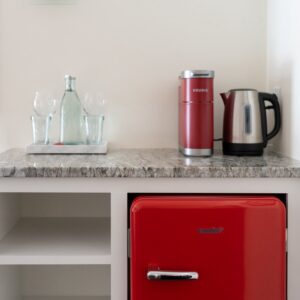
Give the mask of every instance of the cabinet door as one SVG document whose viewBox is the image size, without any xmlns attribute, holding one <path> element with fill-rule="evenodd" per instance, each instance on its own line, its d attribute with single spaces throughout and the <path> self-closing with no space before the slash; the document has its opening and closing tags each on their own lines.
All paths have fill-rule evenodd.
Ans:
<svg viewBox="0 0 300 300">
<path fill-rule="evenodd" d="M 131 231 L 131 300 L 203 300 L 285 300 L 286 273 L 285 252 L 285 207 L 280 200 L 274 197 L 242 196 L 141 196 L 136 198 L 131 207 L 130 223 Z"/>
</svg>

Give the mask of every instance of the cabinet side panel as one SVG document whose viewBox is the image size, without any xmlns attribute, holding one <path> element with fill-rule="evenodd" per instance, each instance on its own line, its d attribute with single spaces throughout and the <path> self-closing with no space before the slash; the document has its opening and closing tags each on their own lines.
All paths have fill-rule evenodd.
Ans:
<svg viewBox="0 0 300 300">
<path fill-rule="evenodd" d="M 110 194 L 90 194 L 56 193 L 38 193 L 34 194 L 30 193 L 25 193 L 21 195 L 22 211 L 22 216 L 25 217 L 110 217 Z"/>
<path fill-rule="evenodd" d="M 0 240 L 8 233 L 17 222 L 20 217 L 20 204 L 16 194 L 0 194 Z"/>
<path fill-rule="evenodd" d="M 19 276 L 18 267 L 8 266 L 1 266 L 0 269 L 0 299 L 7 300 L 21 300 L 20 295 L 20 289 Z"/>
</svg>

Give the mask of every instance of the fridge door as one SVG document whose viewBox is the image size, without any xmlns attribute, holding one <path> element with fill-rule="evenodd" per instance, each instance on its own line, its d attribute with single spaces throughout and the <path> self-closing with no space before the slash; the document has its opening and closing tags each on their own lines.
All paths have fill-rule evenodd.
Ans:
<svg viewBox="0 0 300 300">
<path fill-rule="evenodd" d="M 285 230 L 286 218 L 285 207 L 280 200 L 274 197 L 262 196 L 141 196 L 135 199 L 131 207 L 130 218 L 131 235 L 130 244 L 131 300 L 279 300 L 284 300 L 286 296 L 286 275 Z"/>
</svg>

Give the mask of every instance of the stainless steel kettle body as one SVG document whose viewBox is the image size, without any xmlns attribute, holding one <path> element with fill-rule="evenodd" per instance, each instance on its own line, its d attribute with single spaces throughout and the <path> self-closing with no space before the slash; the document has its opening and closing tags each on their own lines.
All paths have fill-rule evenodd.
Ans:
<svg viewBox="0 0 300 300">
<path fill-rule="evenodd" d="M 253 89 L 233 89 L 226 93 L 220 93 L 225 106 L 223 130 L 223 153 L 227 155 L 262 155 L 264 147 L 267 145 L 267 141 L 276 135 L 280 129 L 281 125 L 280 108 L 276 94 L 261 93 Z M 274 127 L 270 133 L 267 132 L 267 115 L 265 111 L 269 109 L 274 110 Z M 271 105 L 265 106 L 268 101 Z"/>
</svg>

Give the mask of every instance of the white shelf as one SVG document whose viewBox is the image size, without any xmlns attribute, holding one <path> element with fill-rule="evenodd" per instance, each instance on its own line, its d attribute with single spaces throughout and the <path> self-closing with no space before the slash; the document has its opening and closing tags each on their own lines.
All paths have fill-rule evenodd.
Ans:
<svg viewBox="0 0 300 300">
<path fill-rule="evenodd" d="M 110 297 L 108 296 L 26 296 L 21 298 L 23 299 L 21 300 L 110 300 Z"/>
<path fill-rule="evenodd" d="M 26 296 L 21 298 L 23 299 L 21 300 L 110 300 L 110 297 L 108 296 Z"/>
<path fill-rule="evenodd" d="M 50 264 L 61 265 L 100 264 L 111 264 L 110 245 L 110 218 L 22 218 L 16 225 L 0 242 L 0 265 L 46 265 Z M 62 300 L 55 296 L 54 300 Z M 76 299 L 77 300 L 85 300 L 90 298 Z"/>
</svg>

